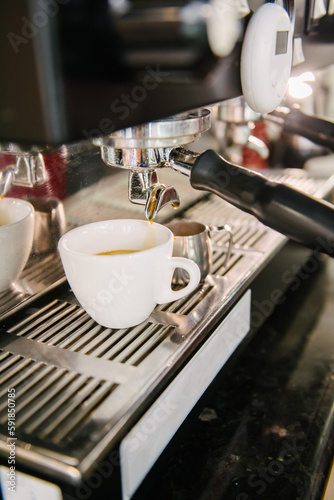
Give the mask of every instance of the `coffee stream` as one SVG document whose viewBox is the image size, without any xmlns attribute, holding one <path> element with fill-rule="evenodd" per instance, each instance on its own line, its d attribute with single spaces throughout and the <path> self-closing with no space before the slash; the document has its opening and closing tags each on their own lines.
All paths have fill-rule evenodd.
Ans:
<svg viewBox="0 0 334 500">
<path fill-rule="evenodd" d="M 149 225 L 145 235 L 144 241 L 141 249 L 137 250 L 125 249 L 114 250 L 106 251 L 95 254 L 96 255 L 115 255 L 128 254 L 137 252 L 149 249 L 155 247 L 157 243 L 156 238 L 155 230 L 153 226 L 153 220 L 158 199 L 157 200 L 156 194 L 152 194 L 149 200 L 148 206 L 146 212 L 147 220 Z M 173 203 L 173 207 L 176 209 L 179 207 Z"/>
<path fill-rule="evenodd" d="M 155 247 L 157 243 L 156 241 L 156 237 L 155 230 L 152 224 L 152 221 L 149 221 L 148 229 L 147 229 L 144 240 L 141 250 L 146 250 L 150 248 Z"/>
<path fill-rule="evenodd" d="M 105 251 L 94 254 L 95 255 L 117 255 L 135 253 L 155 247 L 157 243 L 156 242 L 156 237 L 155 230 L 152 224 L 152 221 L 149 221 L 148 229 L 147 229 L 143 243 L 142 247 L 141 248 L 136 250 L 130 249 L 120 249 Z"/>
</svg>

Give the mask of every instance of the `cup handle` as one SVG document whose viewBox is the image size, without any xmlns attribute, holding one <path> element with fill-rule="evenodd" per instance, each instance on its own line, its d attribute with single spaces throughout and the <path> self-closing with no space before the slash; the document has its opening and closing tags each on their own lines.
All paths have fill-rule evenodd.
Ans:
<svg viewBox="0 0 334 500">
<path fill-rule="evenodd" d="M 220 232 L 225 231 L 229 233 L 229 239 L 228 246 L 225 259 L 223 265 L 224 266 L 228 263 L 231 253 L 233 245 L 233 233 L 231 227 L 227 224 L 223 225 L 225 226 L 206 226 L 209 233 L 210 238 L 211 236 L 210 232 Z"/>
<path fill-rule="evenodd" d="M 156 299 L 158 304 L 163 304 L 177 300 L 192 292 L 198 285 L 200 281 L 200 269 L 196 263 L 186 258 L 180 257 L 172 257 L 166 262 L 165 273 L 165 279 L 162 281 L 163 285 L 158 291 Z M 179 290 L 172 290 L 171 285 L 173 274 L 176 268 L 181 268 L 187 271 L 190 277 L 189 282 L 186 286 Z"/>
</svg>

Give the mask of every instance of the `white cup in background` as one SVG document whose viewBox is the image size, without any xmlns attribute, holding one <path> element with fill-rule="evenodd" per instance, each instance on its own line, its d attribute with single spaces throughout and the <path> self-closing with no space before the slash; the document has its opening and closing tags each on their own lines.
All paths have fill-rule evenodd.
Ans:
<svg viewBox="0 0 334 500">
<path fill-rule="evenodd" d="M 0 293 L 9 288 L 19 276 L 27 263 L 31 250 L 32 246 L 34 227 L 34 208 L 29 202 L 14 198 L 6 198 L 0 199 Z"/>
<path fill-rule="evenodd" d="M 185 296 L 198 286 L 200 279 L 199 267 L 189 259 L 172 257 L 173 247 L 173 234 L 168 228 L 156 223 L 151 224 L 143 220 L 120 219 L 93 223 L 78 227 L 66 233 L 59 241 L 58 247 L 67 279 L 74 294 L 81 305 L 97 323 L 110 328 L 126 328 L 134 326 L 144 321 L 158 304 L 174 301 Z M 177 291 L 172 290 L 171 285 L 174 270 L 179 267 L 186 270 L 191 278 L 188 285 Z M 99 253 L 115 250 L 132 250 L 136 252 L 112 255 L 95 255 Z"/>
</svg>

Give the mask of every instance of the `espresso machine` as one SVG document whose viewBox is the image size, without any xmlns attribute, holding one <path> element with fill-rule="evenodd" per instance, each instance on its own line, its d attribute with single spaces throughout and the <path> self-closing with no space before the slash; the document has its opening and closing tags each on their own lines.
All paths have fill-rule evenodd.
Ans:
<svg viewBox="0 0 334 500">
<path fill-rule="evenodd" d="M 234 0 L 165 1 L 109 0 L 22 0 L 0 6 L 2 75 L 0 79 L 0 196 L 25 197 L 35 206 L 35 230 L 33 247 L 29 261 L 18 281 L 0 295 L 1 438 L 0 445 L 0 481 L 3 500 L 11 500 L 16 491 L 30 492 L 35 499 L 140 499 L 142 485 L 151 479 L 165 451 L 220 371 L 247 343 L 272 313 L 303 263 L 312 256 L 317 262 L 334 253 L 334 208 L 331 202 L 334 178 L 311 178 L 301 169 L 267 168 L 262 172 L 242 166 L 242 150 L 251 149 L 270 162 L 270 145 L 252 135 L 254 123 L 273 123 L 282 134 L 302 136 L 312 142 L 325 156 L 334 150 L 334 124 L 328 119 L 307 115 L 286 96 L 290 77 L 306 71 L 317 71 L 333 63 L 334 2 L 285 0 L 275 2 Z M 234 236 L 231 254 L 227 233 L 212 235 L 212 264 L 210 273 L 191 295 L 170 304 L 159 305 L 144 323 L 129 329 L 107 329 L 94 322 L 76 300 L 66 280 L 57 249 L 58 238 L 68 230 L 88 222 L 119 218 L 144 218 L 165 224 L 178 217 L 213 225 L 227 224 Z M 15 410 L 14 435 L 8 435 L 8 401 Z M 231 154 L 237 145 L 240 162 Z"/>
</svg>

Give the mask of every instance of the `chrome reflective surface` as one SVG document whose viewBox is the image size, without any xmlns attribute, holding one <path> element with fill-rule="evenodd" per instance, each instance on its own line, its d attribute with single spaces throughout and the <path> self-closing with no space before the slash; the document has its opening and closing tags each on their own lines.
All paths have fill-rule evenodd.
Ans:
<svg viewBox="0 0 334 500">
<path fill-rule="evenodd" d="M 49 198 L 28 196 L 25 198 L 34 206 L 35 212 L 34 238 L 33 243 L 33 253 L 37 254 L 53 253 L 57 251 L 58 240 L 66 231 L 66 218 L 63 203 L 58 199 L 50 197 Z"/>
<path fill-rule="evenodd" d="M 210 125 L 210 111 L 206 109 L 173 116 L 163 120 L 153 121 L 145 124 L 116 131 L 109 135 L 92 139 L 93 144 L 100 147 L 112 147 L 116 149 L 134 149 L 163 148 L 174 147 L 194 141 L 199 135 L 209 129 Z"/>
<path fill-rule="evenodd" d="M 156 171 L 147 170 L 139 171 L 129 171 L 128 194 L 129 199 L 132 203 L 145 204 L 145 216 L 147 220 L 154 220 L 161 209 L 169 204 L 176 208 L 178 208 L 180 204 L 180 198 L 176 190 L 173 186 L 166 186 L 163 184 L 159 183 Z"/>
<path fill-rule="evenodd" d="M 228 101 L 229 105 L 223 102 L 213 108 L 213 114 L 215 118 L 213 122 L 213 128 L 218 139 L 221 153 L 224 150 L 224 157 L 237 163 L 242 161 L 242 148 L 246 147 L 256 152 L 264 159 L 269 158 L 269 149 L 266 143 L 253 134 L 254 124 L 263 121 L 263 117 L 260 113 L 256 112 L 250 108 L 243 97 L 239 97 Z"/>
<path fill-rule="evenodd" d="M 172 231 L 174 235 L 173 256 L 183 257 L 193 260 L 199 266 L 201 274 L 201 282 L 205 279 L 210 272 L 212 264 L 212 253 L 211 234 L 226 231 L 228 235 L 226 257 L 223 266 L 227 265 L 232 250 L 233 240 L 233 234 L 231 229 L 228 225 L 224 226 L 208 226 L 194 221 L 181 219 L 182 220 L 175 220 L 166 225 Z M 174 273 L 173 280 L 174 285 L 184 285 L 188 283 L 189 279 L 188 275 L 184 270 L 177 268 Z"/>
<path fill-rule="evenodd" d="M 130 170 L 128 197 L 132 203 L 146 204 L 145 215 L 148 220 L 153 220 L 161 209 L 168 204 L 177 208 L 180 203 L 179 195 L 173 186 L 166 186 L 158 183 L 156 169 L 169 166 L 169 160 L 171 152 L 175 147 L 192 142 L 199 138 L 201 134 L 210 128 L 210 111 L 205 109 L 196 112 L 186 113 L 161 120 L 114 132 L 107 136 L 92 139 L 93 144 L 100 147 L 101 158 L 106 165 Z"/>
</svg>

